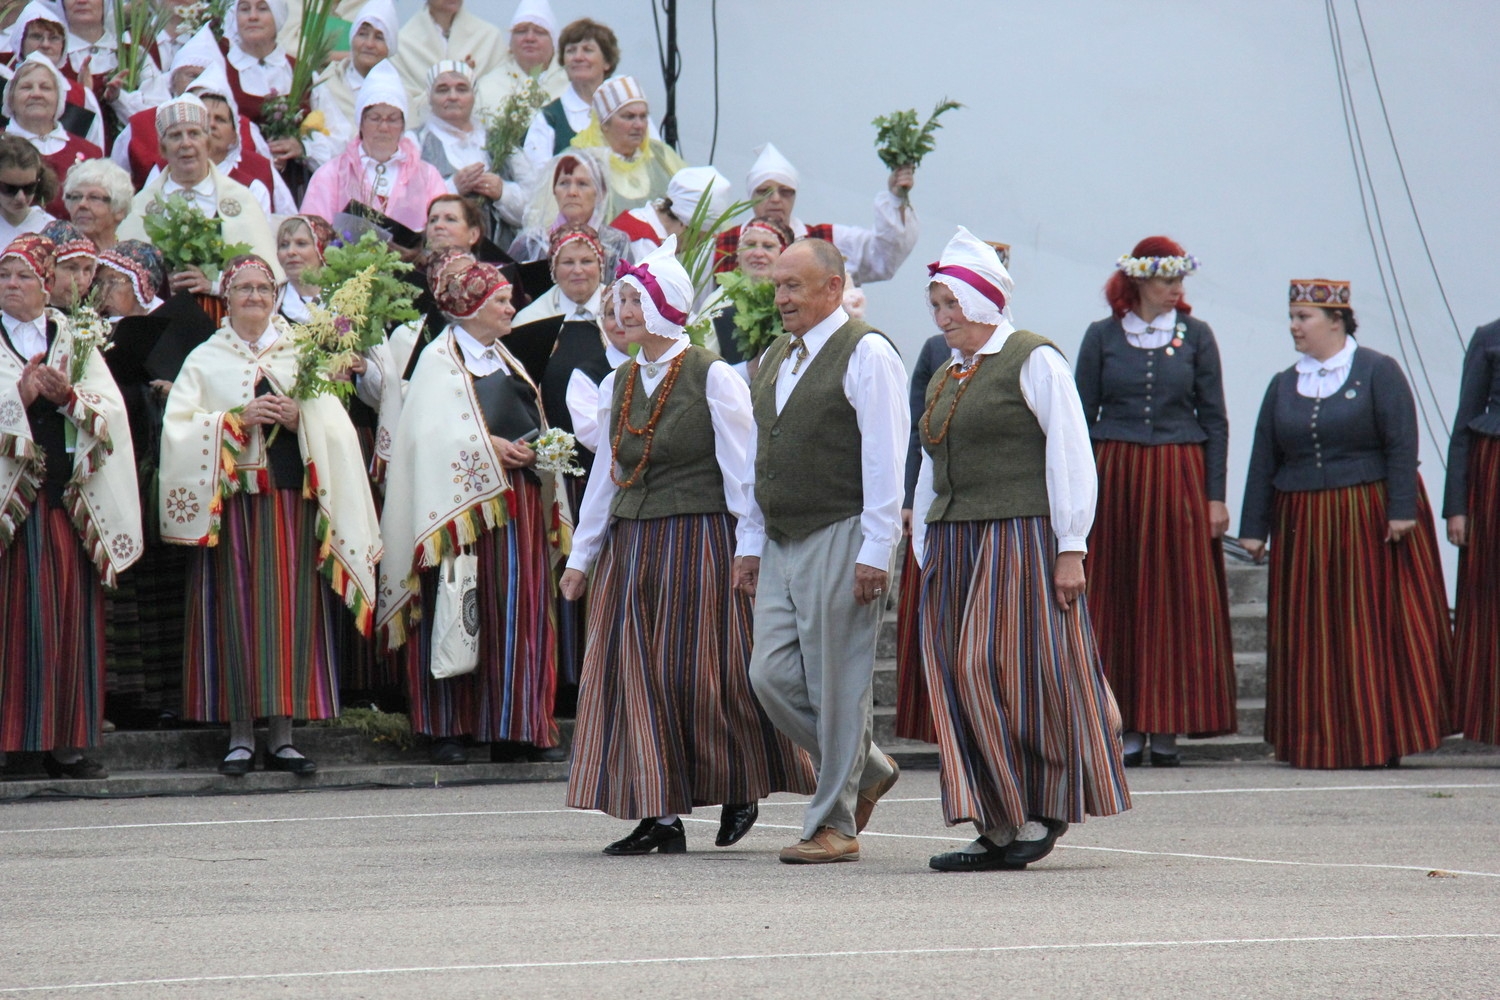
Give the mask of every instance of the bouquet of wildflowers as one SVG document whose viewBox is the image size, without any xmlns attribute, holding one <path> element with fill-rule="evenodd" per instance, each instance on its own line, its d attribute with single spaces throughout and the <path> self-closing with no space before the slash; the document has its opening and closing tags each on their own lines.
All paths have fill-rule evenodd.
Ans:
<svg viewBox="0 0 1500 1000">
<path fill-rule="evenodd" d="M 549 428 L 530 444 L 538 456 L 534 467 L 539 471 L 575 476 L 583 476 L 584 470 L 576 463 L 577 451 L 577 443 L 574 435 L 559 428 Z"/>
<path fill-rule="evenodd" d="M 151 243 L 161 251 L 171 272 L 176 272 L 191 267 L 198 267 L 211 282 L 216 280 L 225 265 L 236 256 L 252 252 L 252 247 L 242 243 L 226 245 L 222 239 L 221 220 L 208 218 L 180 194 L 172 194 L 159 206 L 159 210 L 145 212 L 143 222 Z"/>
<path fill-rule="evenodd" d="M 76 385 L 83 377 L 92 351 L 97 348 L 102 350 L 112 336 L 113 330 L 109 323 L 99 315 L 91 299 L 81 303 L 69 312 L 69 323 L 72 333 L 69 382 Z"/>
<path fill-rule="evenodd" d="M 375 273 L 374 264 L 340 286 L 329 298 L 327 306 L 314 303 L 309 306 L 312 317 L 309 322 L 294 326 L 293 334 L 298 347 L 298 368 L 296 378 L 288 395 L 297 399 L 308 399 L 327 393 L 343 400 L 352 395 L 355 386 L 349 375 L 356 360 L 371 346 L 366 320 Z M 382 340 L 385 332 L 381 327 L 379 336 Z"/>
<path fill-rule="evenodd" d="M 305 112 L 315 78 L 329 63 L 334 41 L 328 30 L 336 0 L 307 0 L 302 11 L 298 47 L 291 86 L 286 94 L 273 94 L 263 102 L 259 126 L 266 140 L 302 137 L 308 129 L 304 128 Z"/>
<path fill-rule="evenodd" d="M 183 39 L 189 38 L 200 30 L 206 24 L 214 23 L 216 32 L 221 38 L 223 33 L 223 25 L 228 12 L 229 0 L 194 0 L 194 2 L 175 8 L 178 22 L 178 38 Z"/>
<path fill-rule="evenodd" d="M 487 116 L 486 125 L 485 149 L 490 158 L 491 169 L 498 172 L 509 157 L 521 147 L 534 116 L 551 98 L 535 79 L 528 77 L 506 100 L 496 111 Z"/>
</svg>

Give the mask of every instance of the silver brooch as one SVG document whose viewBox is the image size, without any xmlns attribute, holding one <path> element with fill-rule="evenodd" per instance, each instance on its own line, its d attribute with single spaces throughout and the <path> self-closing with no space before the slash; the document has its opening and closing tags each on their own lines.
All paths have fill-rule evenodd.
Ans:
<svg viewBox="0 0 1500 1000">
<path fill-rule="evenodd" d="M 226 217 L 232 218 L 238 216 L 241 212 L 241 206 L 239 202 L 232 198 L 225 198 L 220 201 L 219 207 L 220 213 Z"/>
<path fill-rule="evenodd" d="M 1352 399 L 1356 398 L 1357 394 L 1356 390 L 1351 388 L 1344 393 L 1346 399 Z"/>
</svg>

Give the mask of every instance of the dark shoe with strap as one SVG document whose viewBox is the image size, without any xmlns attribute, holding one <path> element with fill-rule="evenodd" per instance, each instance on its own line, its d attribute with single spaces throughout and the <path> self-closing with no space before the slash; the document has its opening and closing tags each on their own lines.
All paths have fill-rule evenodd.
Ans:
<svg viewBox="0 0 1500 1000">
<path fill-rule="evenodd" d="M 1006 848 L 996 844 L 985 836 L 979 836 L 978 841 L 985 849 L 984 853 L 977 853 L 962 851 L 949 852 L 933 856 L 929 861 L 929 867 L 937 871 L 964 872 L 999 870 L 1024 870 L 1027 864 L 1009 861 L 1006 857 Z"/>
<path fill-rule="evenodd" d="M 1150 753 L 1151 766 L 1157 768 L 1164 768 L 1177 767 L 1181 765 L 1181 760 L 1180 753 L 1175 752 L 1171 753 L 1164 753 L 1153 750 Z"/>
<path fill-rule="evenodd" d="M 81 757 L 76 761 L 66 764 L 59 762 L 50 752 L 43 755 L 43 767 L 48 776 L 54 779 L 63 778 L 79 780 L 95 780 L 109 778 L 109 773 L 103 766 L 87 757 Z"/>
<path fill-rule="evenodd" d="M 255 754 L 253 748 L 237 747 L 231 747 L 227 756 L 222 760 L 218 766 L 219 773 L 226 776 L 243 776 L 254 770 L 255 760 Z M 242 758 L 235 758 L 231 756 L 240 750 L 249 750 L 248 755 Z"/>
<path fill-rule="evenodd" d="M 265 761 L 266 770 L 276 770 L 294 774 L 300 776 L 306 776 L 315 773 L 317 769 L 316 763 L 312 760 L 303 756 L 287 757 L 280 756 L 279 752 L 284 749 L 295 749 L 291 744 L 284 744 L 268 754 Z"/>
<path fill-rule="evenodd" d="M 1069 824 L 1065 821 L 1036 817 L 1036 821 L 1047 827 L 1047 834 L 1043 839 L 1030 841 L 1015 840 L 1005 848 L 1005 859 L 1012 863 L 1024 865 L 1039 861 L 1051 853 L 1057 840 L 1068 828 Z"/>
<path fill-rule="evenodd" d="M 648 854 L 655 849 L 662 854 L 686 853 L 685 831 L 680 818 L 669 824 L 660 824 L 655 817 L 648 817 L 641 821 L 630 835 L 604 847 L 603 854 L 614 856 L 631 856 Z"/>
<path fill-rule="evenodd" d="M 721 809 L 721 820 L 719 830 L 715 840 L 715 845 L 721 847 L 731 846 L 743 838 L 752 828 L 758 817 L 758 803 L 752 802 L 745 804 L 724 804 Z"/>
</svg>

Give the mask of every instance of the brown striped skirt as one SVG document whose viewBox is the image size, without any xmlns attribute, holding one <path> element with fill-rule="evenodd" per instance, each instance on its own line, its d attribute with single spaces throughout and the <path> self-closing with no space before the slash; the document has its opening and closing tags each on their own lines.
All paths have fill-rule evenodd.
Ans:
<svg viewBox="0 0 1500 1000">
<path fill-rule="evenodd" d="M 103 711 L 105 652 L 104 596 L 97 575 L 64 509 L 42 488 L 8 547 L 0 555 L 0 751 L 36 751 L 97 746 Z"/>
<path fill-rule="evenodd" d="M 1419 480 L 1417 526 L 1401 543 L 1388 544 L 1385 482 L 1327 490 L 1276 493 L 1272 534 L 1269 586 L 1266 735 L 1279 759 L 1303 768 L 1342 768 L 1383 765 L 1393 758 L 1435 748 L 1448 730 L 1445 688 L 1452 666 L 1452 641 L 1431 509 Z"/>
<path fill-rule="evenodd" d="M 1131 807 L 1123 768 L 1119 713 L 1100 666 L 1086 603 L 1064 612 L 1053 595 L 1054 540 L 1048 517 L 1030 517 L 995 521 L 934 523 L 927 526 L 922 591 L 922 646 L 941 760 L 940 785 L 947 824 L 971 821 L 982 831 L 1044 817 L 1072 822 L 1121 812 Z"/>
<path fill-rule="evenodd" d="M 1455 714 L 1455 725 L 1468 739 L 1500 744 L 1500 438 L 1475 434 L 1472 439 L 1468 477 L 1468 544 L 1460 550 L 1456 603 L 1454 686 L 1451 701 Z"/>
<path fill-rule="evenodd" d="M 194 550 L 189 575 L 184 686 L 184 716 L 199 721 L 222 722 L 273 716 L 315 719 L 335 717 L 339 711 L 336 664 L 332 640 L 335 614 L 343 610 L 318 570 L 317 504 L 302 497 L 299 490 L 274 489 L 263 493 L 243 493 L 225 497 L 218 545 Z"/>
<path fill-rule="evenodd" d="M 1237 731 L 1236 685 L 1223 554 L 1220 541 L 1211 537 L 1203 446 L 1196 444 L 1141 445 L 1117 440 L 1095 444 L 1100 500 L 1086 559 L 1088 605 L 1103 666 L 1127 731 L 1218 735 Z"/>
<path fill-rule="evenodd" d="M 477 597 L 481 623 L 479 665 L 474 672 L 439 680 L 430 673 L 431 627 L 435 614 L 437 569 L 425 569 L 420 576 L 423 616 L 405 646 L 405 673 L 413 731 L 437 737 L 469 736 L 480 742 L 521 741 L 540 747 L 557 746 L 560 737 L 554 719 L 556 637 L 549 550 L 540 487 L 528 473 L 512 474 L 512 520 L 505 526 L 483 533 L 472 548 L 478 559 Z"/>
<path fill-rule="evenodd" d="M 899 738 L 935 743 L 936 739 L 921 653 L 920 617 L 921 569 L 916 562 L 909 537 L 905 542 L 898 601 L 897 638 L 897 657 L 898 663 L 895 735 Z M 922 526 L 915 526 L 913 530 L 922 530 Z"/>
<path fill-rule="evenodd" d="M 640 520 L 619 519 L 611 526 L 593 576 L 589 609 L 589 639 L 584 658 L 567 804 L 628 820 L 686 812 L 697 806 L 754 802 L 777 790 L 810 794 L 816 786 L 809 757 L 772 726 L 754 696 L 748 676 L 752 601 L 732 588 L 734 521 L 727 513 Z"/>
</svg>

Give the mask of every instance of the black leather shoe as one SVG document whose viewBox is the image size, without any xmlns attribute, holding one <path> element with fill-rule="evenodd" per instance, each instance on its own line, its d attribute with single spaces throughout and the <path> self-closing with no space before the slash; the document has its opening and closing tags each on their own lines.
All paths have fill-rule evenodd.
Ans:
<svg viewBox="0 0 1500 1000">
<path fill-rule="evenodd" d="M 641 821 L 630 835 L 605 847 L 603 853 L 614 856 L 645 855 L 656 849 L 662 854 L 686 853 L 685 831 L 680 818 L 669 825 L 658 823 L 655 817 L 649 817 Z"/>
<path fill-rule="evenodd" d="M 962 851 L 949 852 L 933 856 L 929 861 L 929 867 L 937 871 L 962 872 L 1001 870 L 1025 870 L 1026 862 L 1014 862 L 1007 859 L 1006 848 L 997 845 L 987 837 L 981 836 L 977 839 L 985 849 L 985 853 L 974 853 Z"/>
<path fill-rule="evenodd" d="M 542 762 L 551 763 L 564 762 L 568 760 L 568 751 L 561 746 L 547 747 L 538 747 L 530 744 L 527 752 L 526 759 L 532 762 Z"/>
<path fill-rule="evenodd" d="M 1045 825 L 1049 831 L 1042 840 L 1028 841 L 1016 840 L 1006 847 L 1004 855 L 1006 861 L 1023 866 L 1041 860 L 1051 853 L 1057 840 L 1068 828 L 1069 824 L 1063 821 L 1037 817 L 1037 821 Z"/>
<path fill-rule="evenodd" d="M 1152 750 L 1150 754 L 1151 765 L 1156 768 L 1168 768 L 1180 766 L 1181 762 L 1180 753 L 1163 753 Z"/>
<path fill-rule="evenodd" d="M 568 759 L 567 750 L 561 747 L 540 747 L 528 742 L 504 740 L 490 743 L 490 758 L 492 762 L 511 763 L 540 762 L 562 762 Z"/>
<path fill-rule="evenodd" d="M 743 838 L 752 828 L 758 817 L 758 803 L 752 802 L 747 804 L 724 804 L 721 809 L 721 820 L 719 830 L 715 840 L 715 845 L 721 847 L 731 846 Z"/>
<path fill-rule="evenodd" d="M 43 755 L 42 763 L 45 771 L 50 778 L 89 779 L 104 779 L 109 777 L 108 771 L 97 762 L 82 756 L 75 762 L 64 764 L 60 762 L 49 752 Z"/>
<path fill-rule="evenodd" d="M 226 755 L 218 767 L 219 773 L 228 776 L 243 776 L 254 770 L 255 755 L 252 749 L 247 757 L 234 759 Z M 232 754 L 237 750 L 246 748 L 236 748 L 232 747 L 228 753 Z"/>
<path fill-rule="evenodd" d="M 1143 749 L 1131 752 L 1127 752 L 1123 754 L 1123 763 L 1125 767 L 1132 768 L 1141 766 L 1143 759 Z"/>
<path fill-rule="evenodd" d="M 467 753 L 459 741 L 451 738 L 439 738 L 430 746 L 429 757 L 431 763 L 441 765 L 455 765 L 467 763 L 468 759 Z"/>
<path fill-rule="evenodd" d="M 267 754 L 265 765 L 267 771 L 276 770 L 303 776 L 313 774 L 317 769 L 316 763 L 312 760 L 303 756 L 291 757 L 285 757 L 279 756 L 279 750 L 292 748 L 292 744 L 286 744 Z"/>
</svg>

